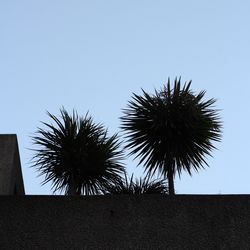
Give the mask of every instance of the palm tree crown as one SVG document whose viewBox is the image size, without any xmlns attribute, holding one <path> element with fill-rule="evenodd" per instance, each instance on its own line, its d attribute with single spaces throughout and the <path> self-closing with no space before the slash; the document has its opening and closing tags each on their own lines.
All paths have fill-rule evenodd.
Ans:
<svg viewBox="0 0 250 250">
<path fill-rule="evenodd" d="M 124 112 L 124 116 L 121 117 L 122 124 L 122 128 L 126 133 L 127 143 L 126 147 L 133 150 L 130 152 L 140 158 L 139 164 L 144 163 L 145 170 L 150 174 L 154 174 L 158 170 L 165 176 L 167 176 L 169 183 L 169 190 L 170 194 L 174 194 L 174 186 L 173 179 L 176 172 L 180 175 L 182 170 L 187 171 L 191 176 L 191 168 L 197 170 L 207 164 L 205 158 L 206 155 L 210 155 L 210 151 L 215 148 L 211 141 L 220 141 L 221 137 L 221 123 L 217 111 L 212 107 L 216 99 L 210 99 L 206 101 L 202 100 L 205 94 L 205 90 L 195 95 L 190 89 L 191 81 L 181 88 L 181 79 L 175 79 L 173 90 L 170 86 L 170 80 L 168 79 L 167 86 L 151 95 L 143 90 L 143 95 L 139 95 L 133 94 L 132 98 Z"/>
<path fill-rule="evenodd" d="M 134 194 L 138 195 L 145 194 L 166 194 L 168 193 L 168 189 L 167 184 L 165 180 L 159 179 L 151 180 L 149 176 L 145 178 L 135 179 L 134 181 L 133 174 L 130 178 L 130 180 L 125 172 L 124 177 L 125 178 L 122 178 L 117 182 L 110 185 L 105 188 L 104 193 L 113 195 L 128 194 Z"/>
<path fill-rule="evenodd" d="M 92 119 L 87 113 L 85 117 L 78 117 L 77 113 L 73 111 L 72 116 L 68 114 L 66 110 L 62 109 L 61 114 L 62 121 L 58 118 L 48 112 L 49 117 L 52 119 L 55 125 L 44 123 L 46 129 L 39 128 L 35 136 L 32 137 L 33 143 L 40 148 L 35 149 L 35 154 L 33 160 L 33 166 L 39 170 L 41 175 L 46 175 L 43 184 L 52 181 L 52 187 L 54 191 L 64 191 L 68 194 L 85 194 L 87 195 L 100 193 L 104 186 L 110 183 L 115 182 L 120 178 L 120 174 L 124 172 L 124 168 L 120 161 L 122 158 L 122 153 L 119 149 L 120 144 L 116 134 L 110 137 L 107 136 L 107 130 L 100 124 L 95 124 Z"/>
</svg>

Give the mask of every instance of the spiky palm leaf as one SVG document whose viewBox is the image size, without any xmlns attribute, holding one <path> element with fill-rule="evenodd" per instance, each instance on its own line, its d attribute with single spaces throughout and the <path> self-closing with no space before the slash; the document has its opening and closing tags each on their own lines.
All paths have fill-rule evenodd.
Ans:
<svg viewBox="0 0 250 250">
<path fill-rule="evenodd" d="M 104 192 L 107 194 L 113 194 L 111 195 L 122 194 L 164 194 L 168 193 L 168 189 L 167 184 L 165 180 L 152 180 L 148 177 L 134 180 L 133 176 L 133 174 L 129 180 L 126 173 L 125 172 L 125 176 L 117 182 L 107 186 Z"/>
<path fill-rule="evenodd" d="M 132 149 L 130 152 L 140 158 L 139 164 L 144 163 L 145 170 L 150 174 L 154 174 L 158 170 L 169 179 L 170 194 L 174 194 L 173 178 L 176 172 L 180 175 L 182 170 L 187 171 L 191 176 L 191 169 L 197 170 L 207 164 L 205 158 L 206 155 L 210 155 L 210 151 L 215 148 L 212 143 L 214 141 L 220 141 L 221 137 L 221 123 L 218 114 L 218 110 L 213 108 L 216 99 L 210 99 L 206 101 L 202 100 L 205 94 L 205 90 L 195 95 L 190 89 L 191 81 L 181 88 L 181 79 L 176 78 L 174 82 L 174 88 L 171 90 L 169 78 L 167 84 L 161 91 L 156 91 L 153 96 L 142 90 L 144 94 L 140 95 L 133 94 L 132 99 L 129 103 L 128 107 L 124 110 L 124 116 L 121 117 L 122 124 L 122 128 L 127 134 L 127 148 Z"/>
<path fill-rule="evenodd" d="M 108 138 L 107 131 L 103 125 L 94 123 L 92 118 L 87 114 L 84 118 L 79 117 L 74 110 L 72 116 L 64 109 L 60 111 L 62 120 L 48 112 L 49 116 L 55 124 L 43 123 L 47 129 L 39 128 L 32 140 L 34 144 L 39 147 L 35 150 L 35 154 L 33 158 L 33 167 L 37 168 L 41 175 L 46 176 L 43 184 L 52 181 L 52 189 L 55 191 L 64 191 L 68 194 L 84 194 L 88 195 L 95 194 L 99 194 L 102 188 L 109 183 L 115 182 L 120 178 L 120 174 L 124 172 L 124 168 L 120 161 L 122 158 L 122 153 L 119 149 L 120 144 L 116 134 Z"/>
</svg>

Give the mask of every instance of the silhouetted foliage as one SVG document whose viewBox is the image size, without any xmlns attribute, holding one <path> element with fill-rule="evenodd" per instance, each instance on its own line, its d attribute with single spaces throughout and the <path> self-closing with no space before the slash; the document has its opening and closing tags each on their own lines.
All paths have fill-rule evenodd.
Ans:
<svg viewBox="0 0 250 250">
<path fill-rule="evenodd" d="M 191 175 L 192 168 L 197 171 L 203 164 L 207 165 L 205 158 L 206 155 L 210 155 L 210 151 L 215 148 L 212 144 L 212 141 L 220 141 L 221 137 L 221 123 L 218 114 L 218 110 L 213 108 L 216 99 L 210 99 L 206 101 L 202 100 L 205 94 L 205 90 L 195 95 L 190 89 L 191 81 L 187 83 L 181 89 L 181 79 L 176 78 L 174 82 L 174 86 L 171 90 L 169 78 L 167 85 L 152 95 L 142 90 L 142 95 L 133 94 L 132 99 L 124 110 L 124 114 L 121 118 L 122 124 L 122 128 L 126 133 L 127 143 L 126 147 L 132 150 L 129 154 L 134 154 L 140 158 L 139 164 L 144 163 L 145 169 L 149 175 L 154 174 L 157 170 L 168 178 L 169 192 L 172 196 L 175 193 L 174 188 L 174 177 L 177 171 L 180 176 L 182 170 L 186 171 Z"/>
<path fill-rule="evenodd" d="M 106 187 L 104 193 L 109 194 L 115 195 L 118 194 L 164 194 L 168 193 L 168 189 L 167 184 L 165 180 L 152 180 L 151 181 L 149 177 L 133 180 L 133 174 L 129 180 L 126 173 L 125 174 L 124 178 L 122 178 L 117 182 L 110 185 Z"/>
<path fill-rule="evenodd" d="M 51 118 L 54 124 L 44 123 L 46 129 L 39 128 L 35 135 L 32 138 L 34 144 L 39 147 L 35 150 L 32 167 L 36 167 L 40 174 L 45 176 L 44 184 L 52 180 L 52 189 L 55 191 L 65 191 L 66 194 L 83 194 L 88 195 L 101 193 L 103 187 L 113 182 L 117 182 L 121 178 L 120 174 L 124 172 L 124 167 L 120 162 L 122 158 L 122 153 L 119 149 L 120 144 L 116 134 L 110 137 L 107 136 L 107 131 L 103 125 L 94 123 L 92 118 L 87 114 L 83 118 L 78 116 L 74 110 L 72 116 L 64 109 L 62 109 L 60 119 L 48 112 L 49 117 Z"/>
</svg>

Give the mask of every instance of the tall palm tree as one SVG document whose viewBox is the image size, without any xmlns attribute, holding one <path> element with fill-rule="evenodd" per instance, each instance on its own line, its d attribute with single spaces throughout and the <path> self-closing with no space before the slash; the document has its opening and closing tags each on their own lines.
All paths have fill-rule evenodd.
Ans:
<svg viewBox="0 0 250 250">
<path fill-rule="evenodd" d="M 121 178 L 120 175 L 124 172 L 124 168 L 121 163 L 122 153 L 119 149 L 120 144 L 116 134 L 110 137 L 107 136 L 107 131 L 103 125 L 94 123 L 92 118 L 87 114 L 83 117 L 79 117 L 74 110 L 71 116 L 64 108 L 60 110 L 60 119 L 48 112 L 49 116 L 54 124 L 44 123 L 45 129 L 39 128 L 32 138 L 33 143 L 39 147 L 35 149 L 32 166 L 37 168 L 41 175 L 45 176 L 44 184 L 52 180 L 52 187 L 53 191 L 65 191 L 66 194 L 73 195 L 85 194 L 86 195 L 99 194 L 105 185 L 115 182 Z"/>
<path fill-rule="evenodd" d="M 210 151 L 215 148 L 212 143 L 214 141 L 220 141 L 221 137 L 221 122 L 218 114 L 218 110 L 214 109 L 215 98 L 203 101 L 205 91 L 195 94 L 190 90 L 191 81 L 187 83 L 181 89 L 181 79 L 176 78 L 174 82 L 174 86 L 172 90 L 170 84 L 170 79 L 168 79 L 167 85 L 160 90 L 151 95 L 144 91 L 142 95 L 133 94 L 132 99 L 129 103 L 127 108 L 123 110 L 124 114 L 121 118 L 122 124 L 121 128 L 126 132 L 127 143 L 126 147 L 131 149 L 131 154 L 135 154 L 140 159 L 139 164 L 144 163 L 145 169 L 149 175 L 154 174 L 157 170 L 168 179 L 169 192 L 170 196 L 175 194 L 174 183 L 174 177 L 177 171 L 180 177 L 182 170 L 186 171 L 191 175 L 192 168 L 197 171 L 206 164 L 205 155 L 210 155 Z"/>
</svg>

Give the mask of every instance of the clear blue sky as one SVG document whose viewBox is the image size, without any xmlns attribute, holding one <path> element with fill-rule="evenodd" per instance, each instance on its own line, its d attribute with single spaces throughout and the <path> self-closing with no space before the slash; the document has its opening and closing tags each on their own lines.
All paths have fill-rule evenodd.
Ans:
<svg viewBox="0 0 250 250">
<path fill-rule="evenodd" d="M 246 0 L 235 1 L 225 0 L 209 0 L 169 1 L 165 0 L 149 1 L 127 1 L 37 0 L 21 0 L 0 1 L 0 67 L 1 101 L 0 110 L 1 118 L 0 133 L 16 133 L 18 136 L 26 194 L 51 194 L 50 185 L 40 186 L 41 178 L 37 178 L 37 172 L 28 166 L 32 155 L 28 148 L 32 147 L 30 137 L 39 125 L 39 121 L 49 121 L 46 110 L 58 115 L 61 105 L 70 111 L 74 108 L 81 114 L 85 114 L 88 110 L 97 122 L 105 123 L 111 133 L 119 131 L 119 118 L 132 93 L 140 93 L 140 87 L 150 92 L 155 88 L 160 89 L 169 77 L 182 76 L 183 81 L 193 79 L 192 89 L 197 92 L 204 89 L 208 92 L 206 98 L 214 97 L 218 99 L 217 108 L 222 109 L 221 114 L 224 125 L 222 142 L 216 145 L 219 149 L 213 152 L 213 158 L 208 158 L 209 167 L 190 177 L 183 172 L 181 180 L 176 179 L 176 193 L 250 193 L 250 166 L 249 162 L 250 148 L 250 120 L 249 116 L 250 100 L 250 76 L 249 72 L 250 64 L 250 2 Z M 129 173 L 136 172 L 138 176 L 142 170 L 136 167 L 137 163 L 130 158 L 127 163 Z"/>
</svg>

